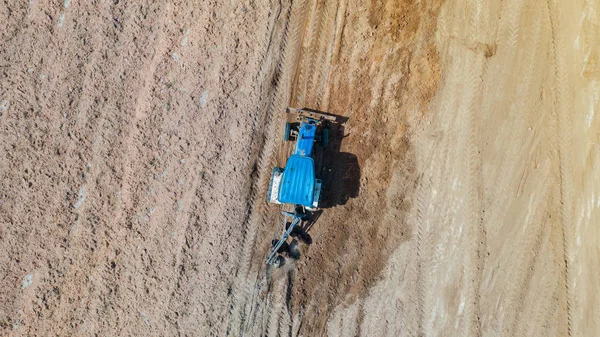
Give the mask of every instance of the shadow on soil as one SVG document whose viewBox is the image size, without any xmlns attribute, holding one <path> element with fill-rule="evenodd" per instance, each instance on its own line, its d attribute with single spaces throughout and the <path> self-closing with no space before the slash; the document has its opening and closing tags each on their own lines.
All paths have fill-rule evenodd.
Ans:
<svg viewBox="0 0 600 337">
<path fill-rule="evenodd" d="M 327 209 L 346 204 L 349 199 L 359 196 L 361 172 L 357 158 L 354 154 L 340 151 L 343 139 L 348 136 L 345 132 L 344 124 L 348 121 L 348 117 L 333 115 L 337 118 L 335 122 L 325 122 L 323 127 L 329 129 L 329 140 L 326 147 L 316 147 L 314 155 L 318 178 L 322 179 L 323 186 L 319 208 L 320 210 L 308 213 L 302 225 L 295 228 L 292 233 L 292 237 L 308 244 L 312 244 L 312 239 L 308 233 L 313 225 L 315 224 L 323 212 L 323 209 Z M 305 108 L 304 110 L 320 113 L 329 114 L 326 112 Z"/>
<path fill-rule="evenodd" d="M 355 198 L 359 195 L 361 172 L 357 158 L 354 154 L 346 152 L 341 152 L 341 146 L 344 138 L 346 137 L 344 124 L 348 121 L 347 117 L 336 116 L 336 122 L 328 122 L 325 126 L 329 131 L 329 140 L 328 145 L 324 148 L 319 148 L 315 154 L 317 165 L 317 175 L 323 180 L 323 188 L 320 203 L 320 208 L 325 209 L 345 204 L 351 198 Z"/>
</svg>

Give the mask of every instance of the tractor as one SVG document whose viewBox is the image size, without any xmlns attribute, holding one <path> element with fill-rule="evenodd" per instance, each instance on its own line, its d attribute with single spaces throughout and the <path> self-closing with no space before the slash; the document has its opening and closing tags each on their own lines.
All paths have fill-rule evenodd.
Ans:
<svg viewBox="0 0 600 337">
<path fill-rule="evenodd" d="M 285 112 L 296 114 L 296 122 L 289 122 L 285 124 L 283 139 L 286 141 L 295 142 L 294 151 L 289 157 L 284 168 L 277 167 L 273 168 L 270 180 L 268 195 L 268 202 L 283 205 L 284 211 L 283 232 L 279 240 L 273 240 L 271 250 L 266 259 L 266 264 L 278 267 L 282 264 L 285 258 L 280 254 L 288 248 L 287 239 L 302 222 L 308 220 L 311 212 L 318 210 L 322 187 L 322 180 L 317 177 L 317 167 L 314 156 L 315 152 L 314 145 L 318 144 L 323 148 L 327 147 L 329 140 L 329 134 L 328 123 L 337 121 L 335 116 L 306 109 L 287 108 Z"/>
</svg>

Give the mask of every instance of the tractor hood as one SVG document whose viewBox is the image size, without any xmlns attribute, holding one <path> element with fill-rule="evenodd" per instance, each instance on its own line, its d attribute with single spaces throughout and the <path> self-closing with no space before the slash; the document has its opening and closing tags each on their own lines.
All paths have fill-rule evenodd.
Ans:
<svg viewBox="0 0 600 337">
<path fill-rule="evenodd" d="M 317 125 L 302 122 L 300 126 L 299 133 L 296 146 L 295 153 L 297 155 L 308 157 L 312 156 L 312 151 L 317 129 Z"/>
</svg>

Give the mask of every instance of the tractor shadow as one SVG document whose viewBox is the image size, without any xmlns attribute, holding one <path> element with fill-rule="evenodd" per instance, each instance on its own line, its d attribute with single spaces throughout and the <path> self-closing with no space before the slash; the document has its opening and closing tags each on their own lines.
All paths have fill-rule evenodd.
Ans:
<svg viewBox="0 0 600 337">
<path fill-rule="evenodd" d="M 344 138 L 346 137 L 344 124 L 348 121 L 347 117 L 336 116 L 336 122 L 330 122 L 326 126 L 329 130 L 329 140 L 328 145 L 324 148 L 319 148 L 317 155 L 319 156 L 320 168 L 317 168 L 317 175 L 322 179 L 323 185 L 322 193 L 319 207 L 325 209 L 345 205 L 349 199 L 359 196 L 361 172 L 358 160 L 355 154 L 341 151 L 341 146 Z"/>
</svg>

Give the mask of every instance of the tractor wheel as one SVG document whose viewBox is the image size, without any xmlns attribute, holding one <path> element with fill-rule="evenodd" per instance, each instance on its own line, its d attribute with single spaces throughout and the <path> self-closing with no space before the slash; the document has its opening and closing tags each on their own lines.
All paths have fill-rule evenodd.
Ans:
<svg viewBox="0 0 600 337">
<path fill-rule="evenodd" d="M 285 258 L 283 256 L 279 255 L 278 255 L 275 260 L 273 264 L 275 268 L 279 268 L 283 266 L 285 263 Z"/>
<path fill-rule="evenodd" d="M 287 122 L 286 122 L 284 132 L 284 141 L 288 141 L 290 140 L 291 132 L 291 123 Z"/>
<path fill-rule="evenodd" d="M 321 146 L 324 148 L 326 148 L 329 142 L 329 129 L 326 128 L 322 130 L 321 141 Z"/>
</svg>

